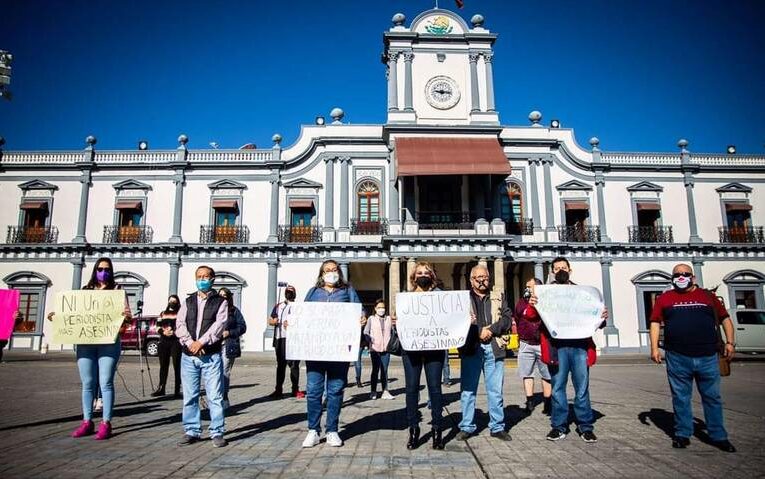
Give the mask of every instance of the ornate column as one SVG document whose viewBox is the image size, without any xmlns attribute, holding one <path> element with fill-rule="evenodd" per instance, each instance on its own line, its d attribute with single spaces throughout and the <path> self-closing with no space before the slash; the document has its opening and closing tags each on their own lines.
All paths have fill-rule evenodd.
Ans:
<svg viewBox="0 0 765 479">
<path fill-rule="evenodd" d="M 680 139 L 677 144 L 681 151 L 681 170 L 683 174 L 686 196 L 690 234 L 689 243 L 699 243 L 703 241 L 698 234 L 697 220 L 696 215 L 693 189 L 695 184 L 693 174 L 698 171 L 698 166 L 690 164 L 690 153 L 687 147 L 689 143 L 684 139 Z"/>
<path fill-rule="evenodd" d="M 175 186 L 174 212 L 173 221 L 173 232 L 168 242 L 175 243 L 182 243 L 182 221 L 183 201 L 185 181 L 185 167 L 187 163 L 188 148 L 187 150 L 188 137 L 183 134 L 178 137 L 179 146 L 176 151 L 175 166 L 175 173 L 172 180 Z"/>
<path fill-rule="evenodd" d="M 404 52 L 403 56 L 405 64 L 405 88 L 404 95 L 405 111 L 413 111 L 412 80 L 412 62 L 414 55 L 412 52 Z"/>
<path fill-rule="evenodd" d="M 178 290 L 179 276 L 179 269 L 181 264 L 180 255 L 177 256 L 169 261 L 170 272 L 169 279 L 168 291 L 168 295 L 177 294 Z"/>
<path fill-rule="evenodd" d="M 397 293 L 401 291 L 400 276 L 400 262 L 399 258 L 391 258 L 389 266 L 389 289 L 388 308 L 391 314 L 395 314 L 395 297 Z"/>
<path fill-rule="evenodd" d="M 549 232 L 556 231 L 554 220 L 553 198 L 551 182 L 551 165 L 553 162 L 553 157 L 549 155 L 540 159 L 542 163 L 543 167 L 545 198 L 546 222 L 545 235 L 545 239 L 547 242 Z"/>
<path fill-rule="evenodd" d="M 536 260 L 534 263 L 534 276 L 537 280 L 538 279 L 544 283 L 545 279 L 544 274 L 544 262 L 541 260 Z"/>
<path fill-rule="evenodd" d="M 340 220 L 339 229 L 342 230 L 349 230 L 349 191 L 350 187 L 349 178 L 349 165 L 351 158 L 348 156 L 342 156 L 338 158 L 341 168 L 341 178 L 340 176 L 341 186 Z"/>
<path fill-rule="evenodd" d="M 267 261 L 267 302 L 265 315 L 270 314 L 272 307 L 277 303 L 277 270 L 279 262 L 278 258 L 269 258 Z M 267 331 L 270 328 L 266 328 Z"/>
<path fill-rule="evenodd" d="M 698 257 L 692 257 L 692 263 L 693 271 L 696 278 L 696 284 L 702 288 L 704 283 L 703 278 L 703 273 L 702 269 L 704 262 L 702 258 Z"/>
<path fill-rule="evenodd" d="M 604 189 L 605 181 L 605 177 L 601 171 L 596 173 L 595 179 L 596 191 L 596 198 L 598 210 L 598 221 L 602 242 L 611 242 L 607 232 L 607 224 L 605 212 Z"/>
<path fill-rule="evenodd" d="M 82 254 L 77 258 L 70 261 L 73 267 L 72 286 L 72 290 L 78 290 L 82 288 L 82 274 L 84 266 L 84 254 Z"/>
<path fill-rule="evenodd" d="M 530 197 L 532 220 L 535 232 L 542 231 L 539 206 L 539 201 L 537 177 L 537 167 L 540 161 L 539 158 L 528 158 L 530 174 Z"/>
<path fill-rule="evenodd" d="M 479 257 L 478 260 L 478 265 L 483 266 L 487 271 L 488 273 L 488 261 L 486 257 Z"/>
<path fill-rule="evenodd" d="M 79 163 L 81 170 L 81 175 L 80 179 L 81 187 L 81 192 L 79 209 L 79 213 L 76 237 L 71 241 L 74 243 L 87 243 L 86 230 L 88 209 L 89 197 L 89 191 L 92 184 L 92 169 L 95 158 L 95 149 L 96 139 L 93 135 L 86 137 L 86 142 L 88 146 L 84 150 L 82 159 Z"/>
<path fill-rule="evenodd" d="M 388 170 L 389 174 L 388 185 L 388 210 L 387 214 L 390 224 L 398 224 L 400 221 L 400 214 L 399 193 L 397 189 L 397 176 L 393 166 L 393 161 L 389 155 L 388 160 L 389 166 Z"/>
<path fill-rule="evenodd" d="M 612 348 L 613 347 L 619 348 L 619 331 L 614 325 L 613 313 L 614 315 L 611 287 L 610 269 L 612 265 L 612 260 L 606 257 L 600 258 L 602 280 L 603 294 L 605 304 L 608 309 L 609 313 L 604 331 L 606 342 L 606 347 Z"/>
<path fill-rule="evenodd" d="M 349 270 L 349 266 L 348 262 L 344 261 L 340 261 L 342 262 L 339 262 L 339 266 L 344 278 L 347 280 L 345 281 L 350 281 Z"/>
<path fill-rule="evenodd" d="M 475 112 L 480 111 L 479 93 L 478 84 L 477 62 L 478 60 L 479 54 L 475 53 L 470 53 L 469 56 L 470 73 L 471 81 L 471 112 Z"/>
<path fill-rule="evenodd" d="M 324 160 L 326 167 L 325 194 L 325 211 L 324 230 L 332 230 L 334 226 L 334 163 L 336 158 L 329 157 L 325 157 Z"/>
<path fill-rule="evenodd" d="M 388 54 L 388 108 L 389 111 L 398 111 L 397 72 L 397 67 L 399 52 L 393 51 L 389 51 Z"/>
<path fill-rule="evenodd" d="M 486 72 L 486 84 L 487 106 L 487 111 L 491 112 L 495 112 L 495 102 L 493 80 L 493 54 L 488 53 L 484 53 L 483 55 Z"/>
<path fill-rule="evenodd" d="M 278 242 L 278 236 L 279 206 L 279 192 L 280 180 L 278 170 L 272 170 L 271 178 L 269 180 L 271 186 L 270 205 L 269 235 L 267 239 L 268 242 Z"/>
<path fill-rule="evenodd" d="M 403 290 L 406 291 L 408 290 L 409 284 L 408 282 L 414 271 L 416 266 L 416 258 L 410 256 L 407 260 L 407 267 L 405 281 L 405 285 L 403 285 Z"/>
<path fill-rule="evenodd" d="M 502 257 L 495 257 L 494 260 L 494 282 L 495 288 L 503 294 L 505 293 L 505 286 L 504 263 Z"/>
</svg>

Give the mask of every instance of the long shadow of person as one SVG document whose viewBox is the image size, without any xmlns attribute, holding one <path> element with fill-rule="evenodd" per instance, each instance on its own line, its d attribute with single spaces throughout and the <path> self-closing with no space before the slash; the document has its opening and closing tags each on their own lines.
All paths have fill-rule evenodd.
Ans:
<svg viewBox="0 0 765 479">
<path fill-rule="evenodd" d="M 663 432 L 668 438 L 674 438 L 674 414 L 664 409 L 653 408 L 648 411 L 645 411 L 638 414 L 639 421 L 643 424 L 648 425 L 649 421 Z M 694 436 L 703 443 L 712 444 L 712 441 L 706 429 L 706 425 L 704 421 L 694 416 L 693 421 Z"/>
<path fill-rule="evenodd" d="M 300 413 L 295 413 L 277 417 L 266 421 L 241 427 L 227 432 L 226 437 L 229 442 L 233 442 L 246 439 L 259 434 L 306 421 L 306 414 L 303 412 Z"/>
</svg>

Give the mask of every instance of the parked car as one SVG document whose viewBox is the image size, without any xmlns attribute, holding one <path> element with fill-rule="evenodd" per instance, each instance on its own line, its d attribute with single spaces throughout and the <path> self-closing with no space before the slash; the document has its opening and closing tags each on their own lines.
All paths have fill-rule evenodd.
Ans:
<svg viewBox="0 0 765 479">
<path fill-rule="evenodd" d="M 737 344 L 736 348 L 736 352 L 765 353 L 765 310 L 761 309 L 730 309 L 729 312 L 734 328 L 735 340 Z"/>
<path fill-rule="evenodd" d="M 145 353 L 149 356 L 157 356 L 160 337 L 160 332 L 157 327 L 157 322 L 158 316 L 143 316 L 139 318 L 133 318 L 130 324 L 120 329 L 120 337 L 121 345 L 123 350 L 139 350 L 139 333 L 140 335 L 140 343 Z"/>
</svg>

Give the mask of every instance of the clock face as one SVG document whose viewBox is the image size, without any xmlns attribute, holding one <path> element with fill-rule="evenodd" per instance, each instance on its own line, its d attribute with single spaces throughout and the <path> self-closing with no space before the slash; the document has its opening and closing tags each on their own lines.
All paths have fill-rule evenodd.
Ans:
<svg viewBox="0 0 765 479">
<path fill-rule="evenodd" d="M 439 109 L 447 109 L 451 108 L 457 104 L 460 98 L 460 94 L 459 89 L 455 81 L 448 77 L 444 76 L 439 76 L 431 79 L 426 86 L 426 97 L 430 105 Z"/>
</svg>

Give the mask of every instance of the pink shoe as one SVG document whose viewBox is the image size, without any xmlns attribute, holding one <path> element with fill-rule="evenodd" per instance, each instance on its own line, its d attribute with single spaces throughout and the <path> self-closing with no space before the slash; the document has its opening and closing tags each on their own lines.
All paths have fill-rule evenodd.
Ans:
<svg viewBox="0 0 765 479">
<path fill-rule="evenodd" d="M 74 438 L 79 438 L 88 435 L 92 434 L 94 430 L 94 423 L 90 420 L 83 420 L 79 427 L 70 435 Z"/>
<path fill-rule="evenodd" d="M 112 430 L 110 422 L 101 422 L 95 437 L 96 440 L 104 440 L 109 439 L 112 435 Z"/>
</svg>

